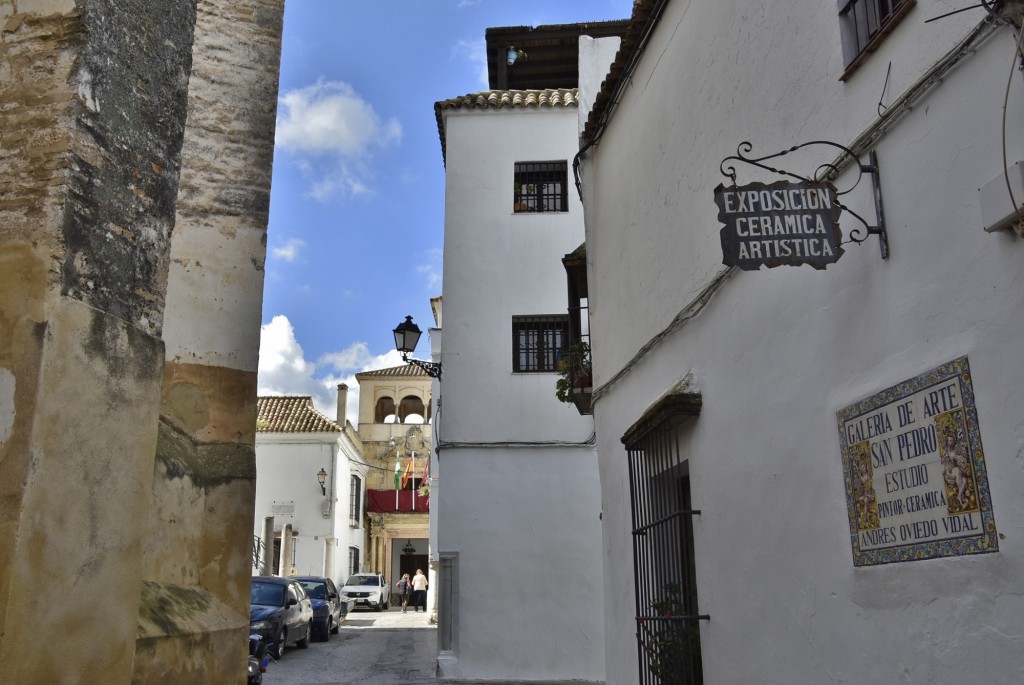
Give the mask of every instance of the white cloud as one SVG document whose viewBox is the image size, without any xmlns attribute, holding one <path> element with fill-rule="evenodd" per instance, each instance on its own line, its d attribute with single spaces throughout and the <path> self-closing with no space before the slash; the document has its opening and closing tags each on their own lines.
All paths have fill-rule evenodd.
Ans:
<svg viewBox="0 0 1024 685">
<path fill-rule="evenodd" d="M 345 82 L 317 80 L 316 84 L 284 93 L 280 99 L 281 110 L 278 119 L 275 142 L 282 149 L 315 155 L 338 154 L 344 157 L 363 157 L 375 146 L 385 146 L 401 140 L 402 128 L 396 118 L 384 122 L 371 106 Z"/>
<path fill-rule="evenodd" d="M 278 315 L 261 327 L 261 338 L 257 385 L 259 395 L 311 395 L 315 408 L 332 420 L 336 418 L 337 396 L 337 384 L 342 383 L 348 384 L 349 390 L 346 406 L 346 419 L 354 425 L 358 424 L 359 387 L 354 374 L 363 371 L 399 366 L 404 363 L 396 349 L 382 355 L 373 355 L 365 342 L 357 342 L 342 351 L 325 354 L 315 363 L 306 360 L 302 348 L 295 337 L 294 329 L 286 316 Z"/>
<path fill-rule="evenodd" d="M 346 82 L 320 80 L 312 85 L 283 93 L 280 98 L 275 143 L 278 148 L 294 156 L 293 162 L 311 183 L 304 196 L 324 202 L 337 196 L 355 197 L 372 193 L 369 181 L 373 176 L 372 163 L 375 152 L 402 141 L 402 126 L 396 118 L 385 120 Z"/>
<path fill-rule="evenodd" d="M 440 248 L 434 248 L 426 251 L 426 262 L 417 266 L 415 270 L 425 278 L 427 289 L 433 293 L 439 292 L 442 282 L 442 267 L 443 253 Z"/>
<path fill-rule="evenodd" d="M 456 43 L 452 50 L 452 59 L 466 61 L 477 69 L 479 82 L 485 90 L 488 86 L 489 80 L 487 62 L 486 43 L 485 38 L 473 41 L 468 41 L 462 40 Z"/>
<path fill-rule="evenodd" d="M 307 245 L 302 239 L 290 239 L 283 245 L 275 247 L 271 247 L 271 253 L 273 257 L 288 262 L 294 262 L 297 258 L 300 251 Z"/>
</svg>

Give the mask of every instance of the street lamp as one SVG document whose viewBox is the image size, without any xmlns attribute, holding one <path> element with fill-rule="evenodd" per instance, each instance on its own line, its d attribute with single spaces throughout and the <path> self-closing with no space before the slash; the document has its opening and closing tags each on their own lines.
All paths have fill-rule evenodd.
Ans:
<svg viewBox="0 0 1024 685">
<path fill-rule="evenodd" d="M 425 371 L 431 378 L 441 379 L 441 363 L 423 361 L 407 356 L 414 351 L 421 335 L 421 330 L 412 320 L 412 316 L 406 316 L 405 321 L 399 324 L 393 331 L 396 348 L 402 355 L 403 361 L 414 364 Z"/>
<path fill-rule="evenodd" d="M 322 467 L 316 475 L 318 483 L 321 487 L 323 496 L 326 496 L 326 489 L 325 485 L 327 476 L 327 473 L 323 467 Z"/>
</svg>

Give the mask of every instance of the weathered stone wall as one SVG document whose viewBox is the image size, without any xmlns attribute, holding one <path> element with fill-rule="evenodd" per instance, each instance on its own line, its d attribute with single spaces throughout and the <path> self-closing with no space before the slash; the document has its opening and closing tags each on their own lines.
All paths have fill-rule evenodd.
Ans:
<svg viewBox="0 0 1024 685">
<path fill-rule="evenodd" d="M 0 2 L 0 230 L 0 378 L 0 488 L 0 681 L 29 685 L 64 681 L 71 671 L 79 682 L 127 683 L 131 673 L 141 577 L 141 552 L 150 505 L 149 487 L 155 451 L 164 350 L 160 332 L 191 61 L 194 3 L 187 0 L 19 0 Z M 63 636 L 59 660 L 45 636 Z"/>
<path fill-rule="evenodd" d="M 226 683 L 242 678 L 254 475 L 255 379 L 283 1 L 169 0 L 0 0 L 0 682 L 24 685 L 65 682 L 110 683 Z M 43 636 L 58 636 L 60 657 L 54 659 L 54 643 Z"/>
<path fill-rule="evenodd" d="M 243 672 L 248 624 L 255 475 L 256 380 L 270 186 L 283 9 L 283 0 L 200 0 L 197 6 L 194 55 L 175 229 L 172 243 L 163 334 L 168 356 L 163 375 L 160 428 L 153 482 L 153 506 L 144 554 L 144 590 L 133 682 L 150 683 L 163 679 L 199 683 L 227 683 Z"/>
</svg>

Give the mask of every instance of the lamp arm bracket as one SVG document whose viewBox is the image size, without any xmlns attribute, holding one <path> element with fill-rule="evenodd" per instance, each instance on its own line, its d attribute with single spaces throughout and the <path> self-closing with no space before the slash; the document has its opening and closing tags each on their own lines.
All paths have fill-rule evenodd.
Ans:
<svg viewBox="0 0 1024 685">
<path fill-rule="evenodd" d="M 786 176 L 809 183 L 819 183 L 823 181 L 833 181 L 838 177 L 841 163 L 848 157 L 855 162 L 858 175 L 852 186 L 844 191 L 836 191 L 836 197 L 851 192 L 859 183 L 865 172 L 872 177 L 873 193 L 877 220 L 875 225 L 870 225 L 858 214 L 842 203 L 838 205 L 848 212 L 864 226 L 856 227 L 850 231 L 848 242 L 863 243 L 870 235 L 878 235 L 882 260 L 889 258 L 889 247 L 882 202 L 879 168 L 875 151 L 870 151 L 868 164 L 862 163 L 858 155 L 848 147 L 831 141 L 816 140 L 800 144 L 775 153 L 758 157 L 748 156 L 754 146 L 746 140 L 738 145 L 736 154 L 725 157 L 720 164 L 720 173 L 732 179 L 733 186 L 737 186 L 737 174 L 734 162 L 744 163 L 777 174 Z M 820 164 L 811 175 L 803 175 L 762 163 L 783 156 L 809 146 L 830 146 L 843 152 L 834 162 Z"/>
<path fill-rule="evenodd" d="M 404 352 L 402 356 L 403 361 L 413 364 L 423 370 L 432 378 L 441 379 L 441 364 L 417 359 L 410 357 Z"/>
</svg>

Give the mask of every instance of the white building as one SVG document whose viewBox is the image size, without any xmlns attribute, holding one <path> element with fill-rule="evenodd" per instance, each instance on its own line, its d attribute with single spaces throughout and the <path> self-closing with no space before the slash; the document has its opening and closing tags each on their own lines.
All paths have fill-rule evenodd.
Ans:
<svg viewBox="0 0 1024 685">
<path fill-rule="evenodd" d="M 1018 204 L 1024 197 L 1019 161 L 1024 159 L 1024 88 L 1018 66 L 1021 3 L 999 3 L 1015 13 L 996 19 L 983 6 L 927 22 L 969 3 L 860 0 L 834 5 L 810 0 L 705 2 L 638 0 L 631 28 L 586 131 L 582 159 L 596 427 L 603 515 L 604 659 L 607 683 L 919 683 L 1020 683 L 1024 609 L 1020 586 L 1024 555 L 1022 388 L 1024 384 L 1024 245 L 1006 225 L 1014 215 L 1004 179 L 1004 153 Z M 486 357 L 505 342 L 508 317 L 527 309 L 517 299 L 530 285 L 509 279 L 526 264 L 555 268 L 554 259 L 513 260 L 519 240 L 544 217 L 505 215 L 511 158 L 572 159 L 554 140 L 518 137 L 512 119 L 540 119 L 550 112 L 456 111 L 448 115 L 449 217 L 445 276 L 487 282 L 494 297 L 473 307 L 445 280 L 449 319 L 445 339 L 446 363 L 445 440 L 492 440 L 473 431 L 486 424 L 484 410 L 533 428 L 525 439 L 551 439 L 554 407 L 526 404 L 492 405 L 503 369 Z M 753 159 L 812 141 L 832 141 L 879 165 L 840 201 L 874 227 L 879 222 L 871 186 L 877 177 L 890 253 L 883 260 L 877 235 L 844 246 L 840 260 L 822 269 L 789 265 L 750 271 L 725 267 L 715 186 L 734 182 L 722 172 L 734 167 L 738 186 L 793 179 L 733 158 L 745 140 Z M 833 147 L 819 143 L 762 164 L 811 177 L 822 163 L 840 163 L 839 191 L 853 187 L 858 171 Z M 535 478 L 510 451 L 484 464 L 502 479 Z M 448 488 L 451 461 L 490 457 L 496 450 L 452 450 L 440 454 Z M 510 119 L 507 136 L 481 143 L 495 117 Z M 845 209 L 838 220 L 845 241 L 861 224 Z M 765 230 L 758 240 L 778 248 L 785 236 Z M 871 34 L 858 34 L 870 17 L 884 17 Z M 463 367 L 484 375 L 475 391 Z M 668 625 L 700 627 L 671 633 Z"/>
<path fill-rule="evenodd" d="M 600 504 L 593 421 L 555 398 L 556 362 L 566 350 L 569 332 L 561 257 L 577 248 L 583 240 L 583 214 L 569 174 L 578 147 L 579 35 L 607 36 L 622 32 L 623 21 L 600 24 L 487 30 L 492 90 L 440 102 L 435 105 L 446 163 L 443 343 L 439 331 L 431 331 L 443 368 L 434 438 L 443 487 L 432 503 L 436 506 L 439 562 L 440 675 L 455 679 L 597 682 L 604 681 Z M 602 76 L 619 41 L 601 49 L 587 42 L 587 55 L 603 56 Z M 509 45 L 530 56 L 509 67 L 505 60 Z"/>
<path fill-rule="evenodd" d="M 364 518 L 367 467 L 362 458 L 362 449 L 358 435 L 350 423 L 342 425 L 317 412 L 309 396 L 269 396 L 258 398 L 256 449 L 256 491 L 254 535 L 266 541 L 279 575 L 325 575 L 341 585 L 350 574 L 363 570 L 365 539 Z M 339 417 L 343 422 L 347 387 L 342 384 L 339 388 Z M 272 542 L 266 526 L 268 517 L 272 517 Z"/>
</svg>

